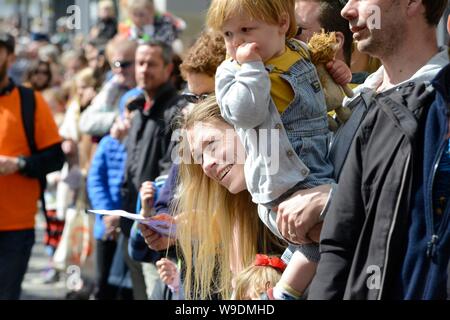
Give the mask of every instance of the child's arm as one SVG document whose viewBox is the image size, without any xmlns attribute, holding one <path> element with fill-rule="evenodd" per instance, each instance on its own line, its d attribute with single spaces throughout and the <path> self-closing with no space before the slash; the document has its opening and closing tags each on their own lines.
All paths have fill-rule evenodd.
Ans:
<svg viewBox="0 0 450 320">
<path fill-rule="evenodd" d="M 216 94 L 218 103 L 221 109 L 221 112 L 224 119 L 236 127 L 245 129 L 254 128 L 264 122 L 269 113 L 270 97 L 270 79 L 262 61 L 255 61 L 244 63 L 240 66 L 234 61 L 226 60 L 219 67 L 216 74 Z"/>
<path fill-rule="evenodd" d="M 277 299 L 287 300 L 282 296 L 286 295 L 290 298 L 294 298 L 298 299 L 303 297 L 305 291 L 311 282 L 315 274 L 317 266 L 317 263 L 307 259 L 300 251 L 295 251 L 290 260 L 280 280 L 274 289 L 273 294 L 276 300 Z"/>
<path fill-rule="evenodd" d="M 155 188 L 152 181 L 147 181 L 141 184 L 140 194 L 142 206 L 141 213 L 144 217 L 148 217 L 151 216 L 151 212 L 153 207 L 153 201 L 155 193 Z"/>
<path fill-rule="evenodd" d="M 331 76 L 336 83 L 341 86 L 344 86 L 351 82 L 352 78 L 352 73 L 350 68 L 346 65 L 344 61 L 340 60 L 334 60 L 327 63 L 326 67 Z"/>
<path fill-rule="evenodd" d="M 166 258 L 163 258 L 155 263 L 161 280 L 168 286 L 172 293 L 178 296 L 178 299 L 183 299 L 182 287 L 180 271 L 176 264 L 172 261 Z"/>
</svg>

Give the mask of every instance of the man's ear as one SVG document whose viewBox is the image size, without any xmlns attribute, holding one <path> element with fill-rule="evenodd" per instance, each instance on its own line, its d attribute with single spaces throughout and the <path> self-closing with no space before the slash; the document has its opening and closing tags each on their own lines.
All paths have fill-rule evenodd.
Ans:
<svg viewBox="0 0 450 320">
<path fill-rule="evenodd" d="M 408 1 L 407 10 L 407 15 L 410 17 L 414 16 L 418 14 L 423 15 L 425 14 L 425 8 L 422 0 L 410 0 Z"/>
<path fill-rule="evenodd" d="M 169 79 L 174 69 L 174 64 L 172 63 L 168 64 L 166 67 L 166 72 L 165 70 L 166 74 L 168 80 Z"/>
<path fill-rule="evenodd" d="M 341 32 L 338 31 L 336 32 L 335 33 L 338 46 L 338 50 L 342 49 L 344 45 L 345 39 L 344 34 Z"/>
</svg>

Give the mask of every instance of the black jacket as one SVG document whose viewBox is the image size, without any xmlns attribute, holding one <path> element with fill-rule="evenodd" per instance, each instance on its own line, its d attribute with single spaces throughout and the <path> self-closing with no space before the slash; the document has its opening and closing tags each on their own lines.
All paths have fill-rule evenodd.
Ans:
<svg viewBox="0 0 450 320">
<path fill-rule="evenodd" d="M 339 179 L 339 185 L 324 223 L 321 235 L 321 258 L 316 275 L 310 288 L 309 299 L 379 299 L 392 297 L 393 284 L 399 275 L 408 235 L 408 223 L 414 177 L 422 172 L 422 167 L 417 155 L 422 149 L 424 120 L 434 95 L 423 85 L 416 86 L 413 82 L 391 91 L 378 95 L 357 132 Z"/>
<path fill-rule="evenodd" d="M 165 84 L 160 88 L 155 100 L 154 104 L 148 113 L 142 110 L 138 110 L 132 121 L 131 127 L 126 141 L 127 159 L 124 180 L 121 193 L 123 198 L 123 209 L 129 212 L 135 212 L 136 205 L 138 194 L 141 184 L 145 181 L 152 181 L 163 173 L 167 172 L 170 168 L 172 161 L 171 156 L 175 142 L 171 141 L 172 129 L 172 122 L 177 113 L 185 104 L 185 100 L 178 94 L 173 86 L 169 84 Z M 126 219 L 121 219 L 121 227 L 126 236 L 129 236 L 129 232 L 133 221 Z"/>
</svg>

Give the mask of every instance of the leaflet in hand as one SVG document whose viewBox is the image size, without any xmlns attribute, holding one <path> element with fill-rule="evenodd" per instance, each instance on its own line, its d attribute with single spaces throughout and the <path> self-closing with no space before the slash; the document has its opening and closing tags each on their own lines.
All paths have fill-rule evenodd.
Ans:
<svg viewBox="0 0 450 320">
<path fill-rule="evenodd" d="M 147 226 L 151 229 L 164 236 L 169 237 L 175 238 L 176 226 L 173 219 L 167 219 L 165 215 L 158 215 L 150 217 L 144 217 L 138 214 L 134 214 L 121 210 L 86 210 L 90 213 L 105 215 L 118 216 L 130 219 L 138 222 Z"/>
</svg>

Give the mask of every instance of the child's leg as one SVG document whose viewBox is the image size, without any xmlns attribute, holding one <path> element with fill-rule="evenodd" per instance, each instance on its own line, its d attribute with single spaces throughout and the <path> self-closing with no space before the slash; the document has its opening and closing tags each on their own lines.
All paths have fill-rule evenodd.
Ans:
<svg viewBox="0 0 450 320">
<path fill-rule="evenodd" d="M 317 266 L 317 262 L 311 261 L 299 251 L 295 251 L 290 260 L 280 280 L 274 289 L 273 294 L 276 299 L 284 300 L 295 299 L 300 299 L 311 282 L 315 274 Z"/>
</svg>

